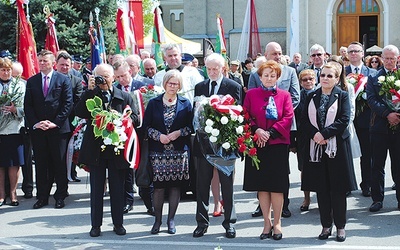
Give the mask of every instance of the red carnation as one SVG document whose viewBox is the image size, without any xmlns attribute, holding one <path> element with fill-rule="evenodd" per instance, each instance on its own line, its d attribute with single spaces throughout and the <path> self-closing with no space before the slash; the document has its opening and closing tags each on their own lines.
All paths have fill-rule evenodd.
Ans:
<svg viewBox="0 0 400 250">
<path fill-rule="evenodd" d="M 249 113 L 245 113 L 244 115 L 244 119 L 247 120 L 251 119 L 250 118 L 250 117 Z"/>
<path fill-rule="evenodd" d="M 250 132 L 246 132 L 244 136 L 245 140 L 246 139 L 250 138 L 251 134 Z"/>
<path fill-rule="evenodd" d="M 244 143 L 245 139 L 244 137 L 240 137 L 237 139 L 237 143 L 240 145 L 242 145 Z"/>
<path fill-rule="evenodd" d="M 241 144 L 239 148 L 239 152 L 241 152 L 241 153 L 245 152 L 247 148 L 246 145 L 242 144 Z"/>
<path fill-rule="evenodd" d="M 249 155 L 251 156 L 255 156 L 257 153 L 257 149 L 255 148 L 251 148 L 249 151 Z"/>
<path fill-rule="evenodd" d="M 249 124 L 246 123 L 244 126 L 244 131 L 248 131 L 250 128 Z"/>
<path fill-rule="evenodd" d="M 106 126 L 106 130 L 110 132 L 113 132 L 115 127 L 113 123 L 109 122 Z"/>
<path fill-rule="evenodd" d="M 154 85 L 151 85 L 151 84 L 147 86 L 148 90 L 154 90 Z"/>
<path fill-rule="evenodd" d="M 147 91 L 145 87 L 141 87 L 140 90 L 141 93 L 146 93 Z"/>
</svg>

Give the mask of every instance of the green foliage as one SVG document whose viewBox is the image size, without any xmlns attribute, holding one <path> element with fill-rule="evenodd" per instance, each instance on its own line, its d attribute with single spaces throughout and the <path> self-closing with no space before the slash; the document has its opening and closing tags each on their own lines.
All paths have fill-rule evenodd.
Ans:
<svg viewBox="0 0 400 250">
<path fill-rule="evenodd" d="M 43 6 L 48 5 L 50 10 L 54 15 L 56 23 L 57 36 L 60 49 L 64 49 L 73 54 L 80 54 L 84 56 L 88 56 L 90 52 L 88 29 L 89 29 L 89 14 L 92 10 L 94 19 L 93 23 L 97 28 L 97 23 L 94 8 L 98 7 L 100 10 L 99 18 L 103 27 L 105 39 L 106 53 L 114 52 L 117 42 L 117 34 L 115 24 L 117 6 L 113 0 L 82 0 L 78 1 L 66 0 L 56 0 L 52 1 L 46 0 L 30 0 L 29 7 L 29 14 L 33 29 L 38 51 L 44 48 L 45 40 L 47 29 L 45 22 L 45 15 L 43 12 Z M 7 49 L 14 54 L 16 50 L 16 24 L 17 16 L 15 3 L 10 4 L 10 0 L 0 0 L 0 31 L 0 50 Z M 144 35 L 148 34 L 153 26 L 152 0 L 143 0 L 144 20 Z"/>
</svg>

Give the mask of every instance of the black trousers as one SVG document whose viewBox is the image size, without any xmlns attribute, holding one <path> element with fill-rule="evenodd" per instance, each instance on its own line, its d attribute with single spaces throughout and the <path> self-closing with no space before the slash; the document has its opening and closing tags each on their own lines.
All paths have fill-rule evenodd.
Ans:
<svg viewBox="0 0 400 250">
<path fill-rule="evenodd" d="M 366 190 L 370 189 L 371 185 L 371 175 L 372 167 L 371 150 L 371 146 L 369 128 L 364 128 L 356 127 L 355 126 L 358 139 L 359 139 L 361 152 L 362 156 L 360 158 L 361 176 L 362 180 L 360 184 L 360 186 L 362 190 Z"/>
<path fill-rule="evenodd" d="M 125 190 L 125 205 L 133 205 L 134 201 L 134 192 L 133 188 L 134 182 L 134 170 L 132 169 L 128 169 L 126 173 L 124 188 Z"/>
<path fill-rule="evenodd" d="M 213 175 L 213 171 L 214 167 L 203 157 L 197 157 L 198 164 L 197 167 L 197 185 L 196 189 L 197 193 L 197 202 L 196 219 L 198 226 L 203 227 L 209 227 L 209 218 L 208 214 L 210 193 L 210 188 L 211 182 Z M 229 177 L 220 171 L 218 171 L 220 181 L 221 185 L 221 190 L 224 201 L 224 219 L 222 223 L 223 227 L 227 229 L 233 226 L 237 219 L 235 210 L 234 206 L 233 187 L 233 173 Z"/>
<path fill-rule="evenodd" d="M 50 192 L 54 182 L 55 181 L 57 188 L 53 196 L 55 200 L 63 199 L 67 196 L 68 182 L 67 178 L 66 155 L 67 142 L 68 138 L 68 133 L 61 134 L 48 131 L 34 130 L 31 134 L 33 148 L 35 159 L 36 180 L 37 198 L 43 200 L 47 201 L 50 195 Z"/>
<path fill-rule="evenodd" d="M 32 156 L 32 145 L 30 136 L 27 132 L 23 132 L 24 150 L 24 156 L 25 164 L 22 168 L 23 181 L 22 184 L 22 190 L 25 194 L 28 193 L 32 193 L 33 191 L 33 177 Z"/>
<path fill-rule="evenodd" d="M 371 138 L 372 160 L 371 193 L 372 200 L 376 202 L 378 201 L 382 202 L 384 199 L 384 195 L 385 163 L 387 156 L 387 152 L 389 149 L 389 153 L 391 162 L 392 174 L 395 181 L 396 185 L 400 185 L 399 173 L 400 169 L 400 133 L 394 133 L 393 134 L 391 130 L 388 134 L 375 134 L 371 133 L 370 138 Z M 400 202 L 400 188 L 396 188 L 396 197 L 398 202 Z"/>
<path fill-rule="evenodd" d="M 115 164 L 113 159 L 100 159 L 100 166 L 90 166 L 90 186 L 91 188 L 90 193 L 91 215 L 91 222 L 92 226 L 101 226 L 103 217 L 104 190 L 104 186 L 106 178 L 106 168 L 108 171 L 108 177 L 111 211 L 112 220 L 114 225 L 122 225 L 123 223 L 124 190 L 124 186 L 125 178 L 127 170 L 125 169 L 121 170 L 116 168 Z"/>
<path fill-rule="evenodd" d="M 347 206 L 346 193 L 340 193 L 327 191 L 325 192 L 317 192 L 317 198 L 320 216 L 321 225 L 325 228 L 328 228 L 332 226 L 333 221 L 335 225 L 338 229 L 344 229 L 346 222 L 346 214 Z"/>
</svg>

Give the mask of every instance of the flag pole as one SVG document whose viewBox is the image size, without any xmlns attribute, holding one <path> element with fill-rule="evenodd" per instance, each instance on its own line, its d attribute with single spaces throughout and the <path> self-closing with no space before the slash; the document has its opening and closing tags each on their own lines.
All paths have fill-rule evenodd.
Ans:
<svg viewBox="0 0 400 250">
<path fill-rule="evenodd" d="M 96 20 L 98 24 L 99 40 L 99 47 L 100 53 L 102 60 L 103 63 L 106 63 L 106 52 L 104 39 L 104 35 L 102 27 L 101 22 L 99 19 L 99 17 L 100 9 L 97 7 L 95 7 L 94 12 L 95 10 Z"/>
</svg>

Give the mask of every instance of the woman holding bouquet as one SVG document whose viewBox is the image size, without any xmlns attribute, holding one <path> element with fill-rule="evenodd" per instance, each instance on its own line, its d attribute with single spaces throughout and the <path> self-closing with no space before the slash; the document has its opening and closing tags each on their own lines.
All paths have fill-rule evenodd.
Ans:
<svg viewBox="0 0 400 250">
<path fill-rule="evenodd" d="M 5 189 L 6 167 L 7 169 L 10 186 L 10 190 L 11 206 L 19 206 L 16 191 L 18 181 L 20 165 L 24 165 L 23 138 L 20 130 L 24 125 L 24 120 L 23 101 L 25 93 L 25 83 L 16 79 L 12 78 L 11 74 L 12 68 L 12 61 L 7 58 L 0 58 L 0 206 L 6 204 L 5 195 Z"/>
<path fill-rule="evenodd" d="M 316 192 L 320 216 L 320 220 L 323 228 L 318 238 L 322 240 L 328 239 L 332 231 L 332 223 L 336 224 L 337 232 L 336 240 L 340 242 L 344 241 L 346 237 L 344 228 L 346 223 L 346 193 L 357 189 L 352 161 L 351 147 L 350 142 L 350 134 L 348 128 L 351 113 L 348 93 L 337 86 L 340 81 L 341 68 L 335 63 L 331 62 L 324 65 L 320 75 L 320 83 L 321 87 L 308 95 L 306 100 L 301 119 L 302 137 L 302 142 L 304 145 L 304 156 L 302 178 L 302 190 L 308 190 Z"/>
<path fill-rule="evenodd" d="M 169 234 L 175 234 L 176 232 L 174 219 L 180 199 L 181 188 L 189 178 L 189 168 L 188 164 L 189 158 L 188 151 L 192 129 L 192 106 L 188 99 L 177 94 L 182 87 L 183 81 L 181 74 L 178 70 L 169 70 L 163 78 L 163 85 L 165 93 L 157 97 L 150 100 L 145 112 L 144 119 L 144 126 L 147 130 L 149 138 L 149 154 L 150 160 L 153 170 L 153 180 L 154 190 L 153 199 L 155 214 L 155 222 L 151 230 L 151 234 L 158 234 L 162 223 L 162 212 L 165 193 L 168 189 L 169 209 L 167 223 Z"/>
<path fill-rule="evenodd" d="M 281 74 L 281 67 L 277 62 L 270 60 L 261 65 L 257 72 L 262 83 L 260 87 L 248 91 L 243 106 L 249 113 L 251 121 L 252 131 L 255 132 L 258 158 L 260 159 L 259 170 L 253 165 L 251 159 L 247 158 L 245 163 L 244 184 L 244 190 L 249 191 L 258 191 L 258 197 L 263 214 L 264 220 L 264 227 L 259 239 L 264 239 L 272 237 L 275 241 L 282 239 L 281 217 L 284 198 L 283 193 L 289 188 L 289 170 L 288 149 L 290 142 L 290 132 L 293 116 L 293 108 L 290 93 L 284 90 L 277 88 L 276 84 Z M 274 212 L 274 219 L 272 224 L 271 217 L 271 205 Z"/>
</svg>

